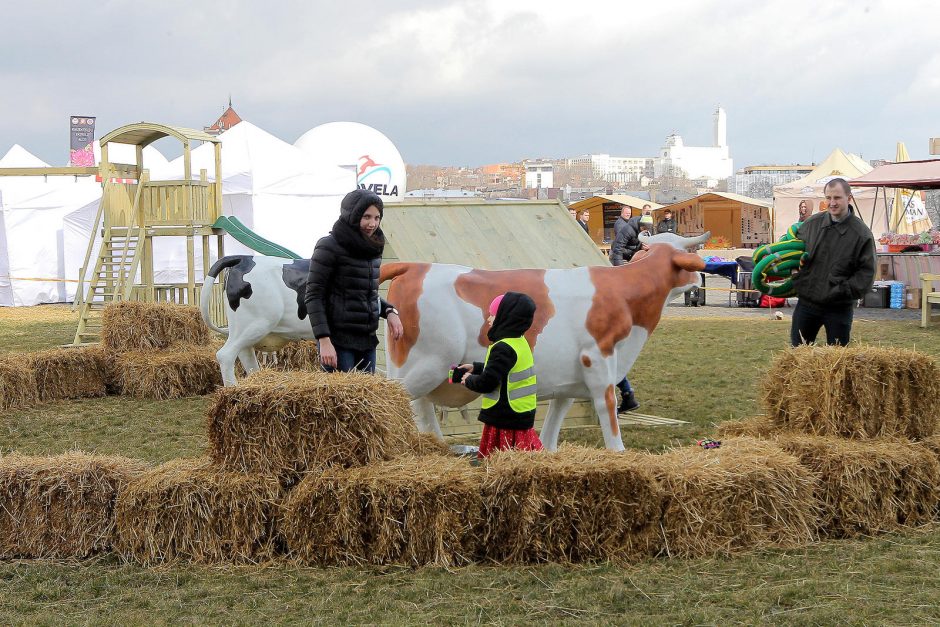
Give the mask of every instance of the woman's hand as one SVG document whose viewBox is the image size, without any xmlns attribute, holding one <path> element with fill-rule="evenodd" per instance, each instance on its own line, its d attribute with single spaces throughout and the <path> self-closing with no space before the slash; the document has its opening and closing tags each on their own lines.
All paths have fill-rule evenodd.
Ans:
<svg viewBox="0 0 940 627">
<path fill-rule="evenodd" d="M 319 354 L 321 365 L 326 367 L 337 368 L 337 353 L 329 337 L 324 337 L 319 340 Z"/>
<path fill-rule="evenodd" d="M 403 337 L 403 326 L 398 314 L 392 312 L 387 315 L 387 325 L 393 339 L 398 340 Z"/>
<path fill-rule="evenodd" d="M 472 373 L 468 371 L 464 373 L 461 379 L 461 385 L 465 385 L 467 380 L 471 375 Z"/>
</svg>

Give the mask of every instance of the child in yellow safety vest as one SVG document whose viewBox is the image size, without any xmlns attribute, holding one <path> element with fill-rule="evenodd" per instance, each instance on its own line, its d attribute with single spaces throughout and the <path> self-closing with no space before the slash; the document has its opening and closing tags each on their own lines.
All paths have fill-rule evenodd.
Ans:
<svg viewBox="0 0 940 627">
<path fill-rule="evenodd" d="M 536 380 L 532 352 L 524 334 L 532 325 L 536 307 L 534 301 L 524 293 L 508 292 L 495 298 L 489 306 L 488 337 L 491 343 L 484 362 L 460 365 L 466 372 L 460 382 L 470 390 L 483 394 L 482 408 L 478 419 L 484 424 L 478 455 L 481 459 L 487 457 L 491 451 L 508 449 L 541 450 L 543 445 L 533 427 L 536 408 Z"/>
</svg>

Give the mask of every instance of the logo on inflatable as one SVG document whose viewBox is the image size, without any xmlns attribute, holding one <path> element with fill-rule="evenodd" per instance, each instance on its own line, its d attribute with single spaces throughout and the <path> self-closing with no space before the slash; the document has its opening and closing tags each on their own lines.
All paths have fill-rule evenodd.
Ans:
<svg viewBox="0 0 940 627">
<path fill-rule="evenodd" d="M 392 170 L 387 166 L 376 162 L 368 155 L 363 155 L 358 160 L 359 164 L 357 174 L 357 184 L 360 189 L 366 189 L 374 192 L 382 196 L 398 196 L 398 186 L 392 184 Z"/>
</svg>

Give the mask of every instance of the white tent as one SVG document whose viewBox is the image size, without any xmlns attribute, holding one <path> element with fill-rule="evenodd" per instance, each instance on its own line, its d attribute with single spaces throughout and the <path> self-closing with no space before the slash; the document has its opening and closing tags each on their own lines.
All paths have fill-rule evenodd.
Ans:
<svg viewBox="0 0 940 627">
<path fill-rule="evenodd" d="M 259 235 L 304 256 L 309 256 L 317 239 L 328 233 L 339 214 L 339 203 L 344 195 L 356 187 L 354 174 L 338 167 L 317 163 L 298 149 L 245 120 L 221 134 L 223 214 L 236 217 Z M 192 151 L 192 170 L 195 177 L 204 168 L 210 181 L 214 179 L 214 154 L 211 145 L 204 144 Z M 162 170 L 156 169 L 151 172 L 151 180 L 177 179 L 182 177 L 182 156 L 172 161 Z M 226 252 L 252 252 L 227 237 Z"/>
<path fill-rule="evenodd" d="M 873 168 L 860 157 L 837 148 L 811 172 L 798 180 L 774 187 L 773 226 L 773 238 L 780 238 L 790 226 L 798 220 L 799 201 L 806 200 L 814 211 L 818 211 L 825 198 L 824 190 L 825 184 L 834 178 L 844 178 L 851 184 L 852 179 L 870 172 Z M 878 198 L 872 189 L 860 188 L 853 190 L 853 205 L 856 209 L 860 218 L 870 227 L 876 238 L 886 229 L 887 215 L 883 199 Z"/>
<path fill-rule="evenodd" d="M 69 301 L 74 298 L 80 267 L 84 261 L 101 195 L 101 184 L 92 177 L 58 176 L 0 176 L 0 306 L 17 306 Z M 0 168 L 49 167 L 47 163 L 15 144 L 0 160 Z M 133 146 L 114 144 L 108 155 L 113 162 L 132 163 L 136 161 L 136 150 Z M 143 152 L 145 167 L 166 167 L 167 159 L 156 149 L 149 145 Z M 95 153 L 100 156 L 100 146 L 95 142 Z"/>
<path fill-rule="evenodd" d="M 305 256 L 311 254 L 315 242 L 329 230 L 338 216 L 341 197 L 356 187 L 354 174 L 339 167 L 317 164 L 297 148 L 244 121 L 222 134 L 223 214 L 236 217 L 260 235 Z M 102 188 L 93 178 L 51 177 L 0 177 L 0 305 L 29 305 L 44 302 L 62 302 L 73 298 L 80 266 L 84 261 Z M 156 283 L 179 283 L 185 280 L 187 267 L 185 238 L 157 238 L 154 248 L 154 279 Z M 182 157 L 169 162 L 150 145 L 144 149 L 144 166 L 151 170 L 151 180 L 182 179 Z M 48 165 L 16 145 L 0 161 L 0 167 L 43 167 Z M 197 175 L 204 168 L 211 179 L 214 173 L 214 151 L 208 143 L 192 151 L 192 171 Z M 108 157 L 112 162 L 129 163 L 135 162 L 135 147 L 111 143 Z M 226 253 L 252 252 L 229 237 L 226 242 Z M 85 278 L 89 277 L 97 255 L 95 244 Z M 195 248 L 197 267 L 201 267 L 201 246 Z"/>
<path fill-rule="evenodd" d="M 64 225 L 65 218 L 71 214 L 85 215 L 89 224 L 84 239 L 87 246 L 89 229 L 101 195 L 101 185 L 89 177 L 64 183 L 44 194 L 3 206 L 0 242 L 0 306 L 18 306 L 67 301 L 74 298 L 78 268 L 82 262 L 86 250 L 67 252 Z"/>
</svg>

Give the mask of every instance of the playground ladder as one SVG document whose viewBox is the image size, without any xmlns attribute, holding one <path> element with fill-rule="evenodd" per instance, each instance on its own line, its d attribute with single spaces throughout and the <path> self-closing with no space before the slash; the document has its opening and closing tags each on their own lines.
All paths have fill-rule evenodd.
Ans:
<svg viewBox="0 0 940 627">
<path fill-rule="evenodd" d="M 73 343 L 77 345 L 99 342 L 101 338 L 101 312 L 108 303 L 128 300 L 132 298 L 136 278 L 141 262 L 141 253 L 145 243 L 145 228 L 137 224 L 138 209 L 140 201 L 140 190 L 144 185 L 138 185 L 128 226 L 124 227 L 113 227 L 106 221 L 101 244 L 93 272 L 90 279 L 87 291 L 80 305 L 79 321 Z"/>
</svg>

